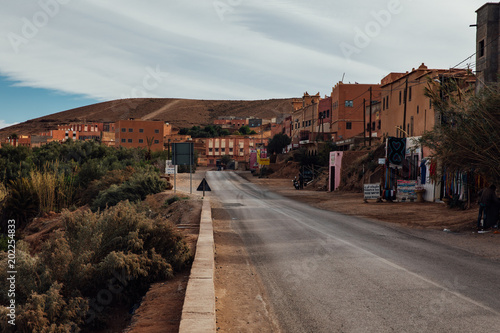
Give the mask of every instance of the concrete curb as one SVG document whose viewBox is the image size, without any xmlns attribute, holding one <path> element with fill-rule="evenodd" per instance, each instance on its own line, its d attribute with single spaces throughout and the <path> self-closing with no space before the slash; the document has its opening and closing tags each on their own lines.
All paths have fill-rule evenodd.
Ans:
<svg viewBox="0 0 500 333">
<path fill-rule="evenodd" d="M 214 241 L 212 219 L 211 214 L 210 201 L 205 197 L 202 207 L 199 235 L 197 243 L 194 261 L 191 269 L 190 276 L 186 291 L 179 331 L 181 333 L 210 332 L 216 332 L 215 298 L 214 277 L 215 266 L 214 257 Z"/>
</svg>

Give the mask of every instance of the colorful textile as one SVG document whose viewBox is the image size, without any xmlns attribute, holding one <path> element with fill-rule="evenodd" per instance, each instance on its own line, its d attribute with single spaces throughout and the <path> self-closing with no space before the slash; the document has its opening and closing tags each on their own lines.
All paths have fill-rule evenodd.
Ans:
<svg viewBox="0 0 500 333">
<path fill-rule="evenodd" d="M 424 158 L 421 162 L 420 166 L 421 172 L 421 184 L 425 184 L 426 182 L 426 172 L 427 170 L 426 161 Z"/>
<path fill-rule="evenodd" d="M 396 165 L 402 165 L 403 160 L 405 159 L 406 143 L 406 138 L 402 138 L 390 137 L 388 139 L 388 157 L 389 163 Z"/>
</svg>

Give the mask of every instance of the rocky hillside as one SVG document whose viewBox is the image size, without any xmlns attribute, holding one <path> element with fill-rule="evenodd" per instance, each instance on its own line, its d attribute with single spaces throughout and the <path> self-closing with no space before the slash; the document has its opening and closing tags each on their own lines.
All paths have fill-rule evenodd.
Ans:
<svg viewBox="0 0 500 333">
<path fill-rule="evenodd" d="M 77 122 L 114 122 L 118 120 L 133 118 L 147 120 L 154 120 L 167 121 L 179 128 L 209 124 L 221 116 L 229 116 L 267 118 L 278 117 L 292 113 L 291 99 L 279 99 L 248 101 L 202 100 L 150 98 L 128 99 L 110 101 L 91 105 L 60 112 L 34 119 L 9 127 L 0 130 L 0 139 L 13 133 L 20 134 L 34 134 L 54 128 L 58 124 Z"/>
</svg>

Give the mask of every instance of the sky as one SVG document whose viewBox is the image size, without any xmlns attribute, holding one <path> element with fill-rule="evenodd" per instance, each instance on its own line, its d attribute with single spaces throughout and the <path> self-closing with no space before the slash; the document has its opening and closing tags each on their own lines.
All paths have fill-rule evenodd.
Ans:
<svg viewBox="0 0 500 333">
<path fill-rule="evenodd" d="M 82 106 L 121 98 L 144 97 L 241 100 L 301 97 L 304 92 L 330 95 L 333 86 L 341 80 L 345 83 L 377 83 L 390 72 L 407 72 L 424 62 L 429 68 L 474 67 L 475 37 L 476 10 L 487 2 L 474 0 L 308 0 L 151 0 L 147 1 L 131 0 L 0 0 L 0 128 L 46 115 Z"/>
</svg>

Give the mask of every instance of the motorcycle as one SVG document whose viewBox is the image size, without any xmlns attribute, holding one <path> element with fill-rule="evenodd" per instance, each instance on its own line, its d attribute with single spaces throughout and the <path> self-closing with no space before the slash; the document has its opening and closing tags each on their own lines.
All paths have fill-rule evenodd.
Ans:
<svg viewBox="0 0 500 333">
<path fill-rule="evenodd" d="M 300 185 L 299 182 L 296 177 L 292 180 L 294 186 L 296 190 L 299 190 L 300 189 Z"/>
</svg>

